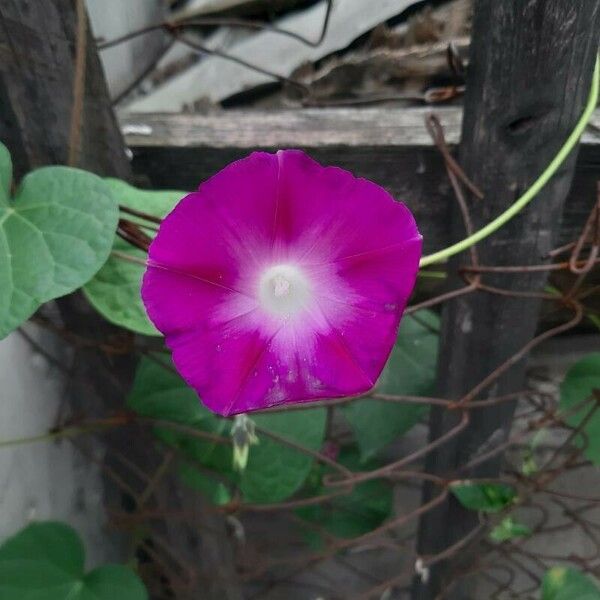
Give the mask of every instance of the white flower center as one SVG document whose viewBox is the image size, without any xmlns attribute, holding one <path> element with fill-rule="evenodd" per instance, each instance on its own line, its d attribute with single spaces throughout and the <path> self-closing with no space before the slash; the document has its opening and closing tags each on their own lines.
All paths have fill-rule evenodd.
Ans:
<svg viewBox="0 0 600 600">
<path fill-rule="evenodd" d="M 259 297 L 262 307 L 271 314 L 283 317 L 288 317 L 296 313 L 304 307 L 311 294 L 307 279 L 300 269 L 292 265 L 283 264 L 270 267 L 262 274 L 259 283 Z"/>
</svg>

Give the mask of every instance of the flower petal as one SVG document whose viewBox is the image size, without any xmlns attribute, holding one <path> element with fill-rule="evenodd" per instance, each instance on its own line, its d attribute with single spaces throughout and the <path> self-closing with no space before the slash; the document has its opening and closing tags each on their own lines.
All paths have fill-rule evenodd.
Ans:
<svg viewBox="0 0 600 600">
<path fill-rule="evenodd" d="M 337 263 L 338 270 L 337 275 L 348 291 L 340 298 L 323 295 L 319 300 L 321 308 L 332 329 L 342 336 L 349 352 L 373 382 L 379 377 L 395 342 L 401 317 L 413 289 L 421 253 L 421 239 L 414 239 L 402 244 L 398 244 L 379 251 L 350 258 Z M 366 390 L 357 390 L 353 393 L 358 393 Z"/>
<path fill-rule="evenodd" d="M 354 177 L 351 173 L 336 167 L 323 167 L 300 151 L 288 150 L 277 154 L 280 163 L 279 196 L 277 219 L 277 236 L 281 247 L 293 248 L 296 258 L 305 263 L 326 263 L 380 249 L 420 237 L 413 216 L 405 205 L 396 201 L 381 187 L 367 180 Z"/>
<path fill-rule="evenodd" d="M 168 338 L 168 345 L 173 351 L 173 362 L 189 385 L 202 392 L 203 401 L 211 410 L 225 416 L 275 406 L 282 403 L 307 401 L 316 398 L 345 396 L 371 389 L 373 382 L 353 357 L 339 335 L 318 322 L 322 317 L 304 319 L 301 331 L 279 327 L 266 334 L 253 314 L 245 314 L 230 322 L 227 326 L 203 327 Z M 198 349 L 209 349 L 213 351 L 199 354 Z"/>
<path fill-rule="evenodd" d="M 223 307 L 236 303 L 240 305 L 237 314 L 234 309 L 227 315 L 232 319 L 255 308 L 258 304 L 253 299 L 238 293 L 222 285 L 187 273 L 174 271 L 164 267 L 149 266 L 144 276 L 142 287 L 142 297 L 149 317 L 158 329 L 164 333 L 167 337 L 215 321 L 221 324 L 221 318 L 217 318 L 217 314 L 223 313 Z"/>
<path fill-rule="evenodd" d="M 226 415 L 287 403 L 358 394 L 371 389 L 382 370 L 396 338 L 400 318 L 415 282 L 422 242 L 411 212 L 378 186 L 335 167 L 322 167 L 299 151 L 281 151 L 276 154 L 256 153 L 227 167 L 181 201 L 162 224 L 149 252 L 149 266 L 144 278 L 142 294 L 150 318 L 165 335 L 177 369 L 213 411 Z"/>
<path fill-rule="evenodd" d="M 245 159 L 234 162 L 200 186 L 199 190 L 184 197 L 170 214 L 162 221 L 159 234 L 151 245 L 149 252 L 149 263 L 196 276 L 238 290 L 248 285 L 248 273 L 254 273 L 263 264 L 270 249 L 273 232 L 278 180 L 278 165 L 276 157 L 271 154 L 257 152 Z"/>
</svg>

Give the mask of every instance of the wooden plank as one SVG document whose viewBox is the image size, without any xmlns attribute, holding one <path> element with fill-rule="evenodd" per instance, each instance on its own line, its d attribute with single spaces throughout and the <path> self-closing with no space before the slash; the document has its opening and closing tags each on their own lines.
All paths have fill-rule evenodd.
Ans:
<svg viewBox="0 0 600 600">
<path fill-rule="evenodd" d="M 600 2 L 569 3 L 562 0 L 481 0 L 475 4 L 471 60 L 467 78 L 465 112 L 459 156 L 465 171 L 485 193 L 485 201 L 467 198 L 475 230 L 511 205 L 527 189 L 556 153 L 577 122 L 586 103 L 598 47 L 597 29 L 600 24 Z M 464 296 L 444 304 L 438 377 L 438 396 L 458 401 L 524 347 L 535 335 L 541 301 L 537 298 L 516 297 L 480 292 Z M 575 168 L 576 152 L 572 153 L 533 203 L 500 230 L 476 246 L 480 262 L 486 265 L 537 264 L 556 243 L 560 219 Z M 484 451 L 501 445 L 509 436 L 516 402 L 499 404 L 471 412 L 469 427 L 427 456 L 425 471 L 446 478 L 495 478 L 500 473 L 502 454 L 473 467 L 463 468 Z M 417 548 L 419 556 L 433 556 L 448 549 L 478 527 L 478 513 L 466 510 L 451 496 L 421 518 Z M 432 567 L 428 577 L 415 578 L 412 600 L 433 600 L 442 594 L 449 600 L 480 597 L 479 593 L 455 579 L 477 559 L 476 545 L 462 547 L 454 556 Z M 513 292 L 544 290 L 547 272 L 511 274 L 486 274 L 481 283 Z M 520 360 L 500 375 L 475 397 L 481 399 L 513 393 L 524 388 L 525 360 Z M 430 442 L 448 433 L 463 418 L 460 412 L 433 406 L 430 416 Z M 447 270 L 455 288 L 464 286 L 456 273 L 459 266 L 469 264 L 468 252 L 451 261 Z M 453 211 L 453 239 L 464 237 L 465 228 L 458 209 Z M 422 502 L 426 502 L 439 495 L 439 488 L 427 484 Z"/>
<path fill-rule="evenodd" d="M 7 0 L 0 2 L 0 138 L 11 150 L 17 179 L 32 168 L 48 164 L 66 164 L 70 121 L 73 99 L 73 56 L 75 29 L 73 1 L 55 0 L 40 3 L 33 0 Z M 85 100 L 83 110 L 80 165 L 101 174 L 128 178 L 131 172 L 128 163 L 123 156 L 123 141 L 107 96 L 106 87 L 99 59 L 94 44 L 87 44 Z M 93 37 L 88 30 L 88 40 Z"/>
<path fill-rule="evenodd" d="M 121 127 L 129 146 L 151 147 L 252 149 L 258 147 L 324 147 L 433 146 L 424 124 L 424 117 L 433 111 L 439 117 L 444 127 L 447 142 L 452 145 L 459 143 L 462 120 L 462 109 L 458 107 L 420 107 L 403 109 L 387 108 L 313 108 L 273 111 L 251 110 L 231 110 L 202 114 L 144 113 L 123 112 L 120 116 Z M 600 146 L 600 109 L 593 113 L 591 125 L 582 137 L 582 145 Z"/>
<path fill-rule="evenodd" d="M 425 249 L 435 249 L 448 240 L 449 206 L 445 192 L 448 184 L 441 178 L 442 164 L 438 155 L 429 148 L 422 149 L 389 147 L 365 147 L 357 148 L 339 147 L 329 148 L 300 146 L 321 164 L 333 164 L 349 170 L 359 176 L 366 177 L 383 185 L 397 198 L 403 200 L 414 212 L 425 238 Z M 200 149 L 173 148 L 133 147 L 133 168 L 141 177 L 140 183 L 159 188 L 191 190 L 229 163 L 248 154 L 249 149 L 204 148 Z M 274 151 L 274 147 L 263 147 L 258 149 Z"/>
<path fill-rule="evenodd" d="M 452 203 L 442 162 L 423 125 L 425 115 L 431 112 L 432 108 L 395 109 L 383 108 L 310 109 L 269 112 L 257 111 L 225 111 L 208 115 L 168 114 L 121 114 L 121 126 L 133 154 L 133 167 L 146 183 L 161 188 L 192 189 L 230 162 L 246 155 L 254 149 L 274 150 L 287 147 L 303 148 L 322 163 L 339 165 L 359 175 L 372 179 L 385 187 L 397 198 L 406 202 L 414 212 L 425 237 L 425 251 L 430 252 L 444 246 L 449 240 L 449 213 Z M 573 239 L 578 233 L 594 201 L 596 173 L 600 164 L 600 137 L 593 128 L 585 134 L 577 168 L 577 173 L 565 212 L 560 237 L 561 243 Z M 447 140 L 452 144 L 459 143 L 462 109 L 440 107 L 435 109 L 445 127 Z M 592 121 L 600 126 L 600 111 L 596 111 Z"/>
<path fill-rule="evenodd" d="M 235 110 L 205 114 L 125 113 L 120 116 L 121 126 L 129 146 L 199 147 L 251 149 L 257 147 L 334 147 L 339 146 L 362 147 L 409 146 L 432 146 L 431 140 L 424 126 L 424 116 L 431 112 L 432 108 L 414 108 L 409 110 L 373 108 L 309 108 L 297 110 L 265 111 L 247 111 Z M 455 144 L 459 141 L 462 111 L 458 108 L 439 108 L 435 110 L 443 122 L 449 143 Z"/>
</svg>

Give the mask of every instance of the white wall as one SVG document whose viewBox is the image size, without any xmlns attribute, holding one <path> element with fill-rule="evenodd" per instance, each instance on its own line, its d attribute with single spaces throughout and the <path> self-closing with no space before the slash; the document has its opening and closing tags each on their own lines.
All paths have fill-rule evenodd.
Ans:
<svg viewBox="0 0 600 600">
<path fill-rule="evenodd" d="M 77 529 L 84 538 L 89 564 L 96 564 L 117 559 L 117 549 L 106 534 L 101 481 L 99 469 L 77 451 L 68 440 L 1 447 L 3 441 L 43 434 L 56 425 L 61 405 L 65 380 L 59 369 L 51 364 L 17 332 L 0 341 L 0 542 L 32 520 L 55 519 L 67 521 Z M 163 0 L 86 0 L 94 35 L 109 39 L 160 20 L 164 10 Z M 160 46 L 162 33 L 145 36 L 104 52 L 101 56 L 112 95 L 118 94 L 152 58 Z M 68 363 L 68 350 L 60 345 L 55 338 L 31 325 L 26 330 L 37 338 L 46 350 Z"/>
<path fill-rule="evenodd" d="M 166 13 L 164 0 L 86 0 L 90 21 L 95 38 L 112 39 L 161 21 Z M 100 53 L 111 95 L 116 96 L 132 82 L 156 56 L 165 40 L 164 34 L 160 30 L 156 32 L 142 35 L 115 47 L 104 50 Z"/>
<path fill-rule="evenodd" d="M 66 381 L 60 370 L 39 353 L 18 333 L 12 333 L 5 339 L 0 341 L 0 542 L 32 520 L 56 519 L 68 521 L 83 536 L 90 565 L 116 559 L 116 552 L 105 533 L 105 518 L 99 469 L 79 453 L 68 441 L 38 442 L 5 447 L 1 443 L 16 438 L 37 436 L 46 432 L 56 425 Z M 51 353 L 69 366 L 68 350 L 60 346 L 49 334 L 41 335 L 33 325 L 26 328 Z"/>
<path fill-rule="evenodd" d="M 59 369 L 51 364 L 18 333 L 13 333 L 0 343 L 0 542 L 32 520 L 53 519 L 65 520 L 76 528 L 84 538 L 89 565 L 116 559 L 117 553 L 105 531 L 106 522 L 99 469 L 77 451 L 69 441 L 43 442 L 5 447 L 1 447 L 3 441 L 43 434 L 56 425 L 66 380 Z M 160 20 L 164 12 L 163 0 L 86 0 L 94 36 L 110 39 Z M 159 31 L 105 51 L 101 55 L 111 94 L 116 95 L 142 70 L 155 55 L 163 41 Z M 68 350 L 60 345 L 51 335 L 42 333 L 34 326 L 28 326 L 26 330 L 37 338 L 48 351 L 68 364 Z"/>
</svg>

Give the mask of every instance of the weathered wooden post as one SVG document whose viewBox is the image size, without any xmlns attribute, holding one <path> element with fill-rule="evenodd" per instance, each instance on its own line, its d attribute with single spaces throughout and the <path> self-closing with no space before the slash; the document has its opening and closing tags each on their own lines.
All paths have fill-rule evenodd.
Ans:
<svg viewBox="0 0 600 600">
<path fill-rule="evenodd" d="M 459 157 L 466 172 L 484 192 L 484 200 L 470 198 L 468 204 L 476 230 L 504 210 L 536 179 L 560 148 L 580 116 L 588 95 L 597 50 L 600 2 L 596 0 L 573 2 L 566 0 L 476 0 L 462 134 Z M 534 337 L 540 303 L 538 299 L 509 297 L 480 291 L 449 302 L 444 310 L 438 384 L 440 397 L 459 399 Z M 532 203 L 501 230 L 476 246 L 482 265 L 522 265 L 540 263 L 551 248 L 560 223 L 563 204 L 570 185 L 576 156 L 575 151 Z M 509 402 L 472 412 L 468 430 L 427 456 L 426 471 L 446 477 L 471 460 L 484 445 L 500 444 L 508 437 L 515 406 Z M 478 518 L 451 499 L 421 519 L 417 553 L 422 556 L 438 554 L 474 529 Z M 458 557 L 433 567 L 426 581 L 419 577 L 414 583 L 413 599 L 433 600 L 452 577 L 454 571 L 469 564 L 474 555 L 463 549 Z M 513 291 L 542 290 L 547 275 L 539 273 L 483 274 L 483 283 Z M 479 398 L 503 395 L 523 389 L 525 363 L 521 360 L 480 394 Z M 457 424 L 460 414 L 435 407 L 430 416 L 430 440 L 438 438 Z M 460 477 L 491 477 L 499 474 L 501 456 L 483 463 Z M 458 287 L 457 268 L 468 263 L 466 253 L 449 262 L 448 269 Z M 459 585 L 446 593 L 443 598 L 475 598 Z M 458 240 L 466 235 L 457 209 L 453 236 Z M 426 485 L 423 500 L 430 500 L 438 491 Z"/>
<path fill-rule="evenodd" d="M 71 0 L 36 2 L 32 0 L 3 0 L 0 6 L 0 23 L 2 27 L 0 35 L 0 134 L 2 140 L 11 150 L 17 179 L 29 169 L 46 164 L 66 164 L 68 158 L 69 132 L 73 103 L 74 57 L 76 26 L 75 3 Z M 79 165 L 100 174 L 128 178 L 131 172 L 124 150 L 124 145 L 109 99 L 102 69 L 91 34 L 88 30 L 86 48 L 84 101 Z"/>
<path fill-rule="evenodd" d="M 2 0 L 0 4 L 0 140 L 11 150 L 17 181 L 30 169 L 47 164 L 66 164 L 74 137 L 69 133 L 74 102 L 75 57 L 77 21 L 75 0 Z M 165 535 L 175 553 L 189 560 L 202 586 L 202 597 L 208 599 L 237 600 L 241 599 L 223 519 L 211 511 L 203 511 L 201 500 L 178 487 L 176 478 L 167 475 L 155 493 L 173 509 L 182 505 L 194 515 L 192 524 L 198 531 L 185 530 L 179 523 L 167 525 Z M 75 138 L 79 138 L 76 165 L 102 175 L 130 179 L 131 172 L 124 145 L 110 102 L 102 69 L 91 32 L 83 21 L 78 21 L 86 28 L 82 110 Z M 132 379 L 135 361 L 131 355 L 108 357 L 92 348 L 77 348 L 69 397 L 75 412 L 103 414 L 123 406 L 124 394 Z M 91 310 L 82 298 L 70 297 L 59 301 L 62 316 L 69 330 L 88 339 L 104 341 L 119 332 Z M 109 441 L 113 448 L 123 451 L 143 469 L 154 469 L 159 458 L 146 431 L 133 429 L 112 435 Z M 199 592 L 177 592 L 177 599 L 196 598 Z"/>
</svg>

